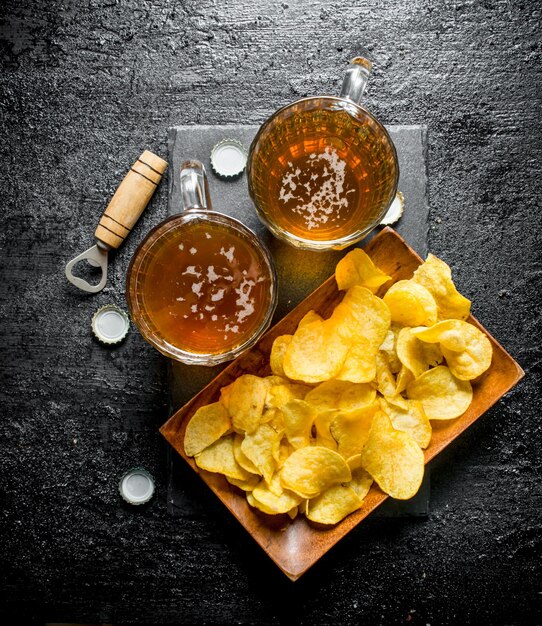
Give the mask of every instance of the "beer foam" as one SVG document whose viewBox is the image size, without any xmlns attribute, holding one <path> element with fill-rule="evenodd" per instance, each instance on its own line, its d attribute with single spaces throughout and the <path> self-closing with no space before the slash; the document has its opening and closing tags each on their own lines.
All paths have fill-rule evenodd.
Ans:
<svg viewBox="0 0 542 626">
<path fill-rule="evenodd" d="M 211 294 L 211 301 L 216 302 L 217 302 L 223 299 L 225 291 L 227 290 L 223 289 L 218 289 L 215 293 Z"/>
<path fill-rule="evenodd" d="M 236 300 L 236 304 L 241 310 L 236 313 L 236 318 L 239 323 L 242 323 L 244 319 L 250 316 L 255 311 L 254 300 L 255 299 L 250 297 L 253 288 L 255 284 L 255 280 L 244 278 L 239 287 L 234 290 L 239 296 Z"/>
<path fill-rule="evenodd" d="M 213 282 L 217 280 L 220 276 L 215 272 L 214 266 L 210 265 L 207 269 L 207 280 L 211 282 Z"/>
<path fill-rule="evenodd" d="M 182 274 L 185 275 L 193 275 L 197 278 L 200 278 L 201 274 L 201 272 L 196 271 L 196 266 L 187 266 L 185 270 Z"/>
<path fill-rule="evenodd" d="M 287 162 L 289 167 L 282 179 L 282 184 L 279 194 L 279 199 L 285 204 L 291 201 L 295 202 L 295 206 L 289 206 L 290 210 L 299 214 L 303 217 L 306 227 L 310 230 L 323 225 L 340 217 L 340 211 L 348 206 L 347 194 L 354 193 L 354 189 L 345 188 L 346 168 L 346 161 L 340 158 L 334 148 L 326 147 L 323 153 L 311 153 L 308 158 L 307 169 L 314 168 L 317 164 L 324 167 L 321 174 L 314 172 L 306 182 L 302 182 L 302 175 L 307 173 Z"/>
<path fill-rule="evenodd" d="M 233 263 L 234 257 L 235 248 L 234 246 L 230 246 L 230 248 L 226 251 L 224 247 L 221 247 L 220 252 L 220 254 L 224 256 L 229 262 L 229 263 Z"/>
</svg>

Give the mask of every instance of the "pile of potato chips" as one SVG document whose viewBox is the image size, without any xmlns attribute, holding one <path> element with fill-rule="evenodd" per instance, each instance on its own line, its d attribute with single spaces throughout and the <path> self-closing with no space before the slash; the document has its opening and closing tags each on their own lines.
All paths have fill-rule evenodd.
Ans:
<svg viewBox="0 0 542 626">
<path fill-rule="evenodd" d="M 451 420 L 463 414 L 472 402 L 471 380 L 480 376 L 491 364 L 492 346 L 485 334 L 464 320 L 469 316 L 470 302 L 455 290 L 449 266 L 431 254 L 409 280 L 398 281 L 380 298 L 374 294 L 390 280 L 361 249 L 353 249 L 338 263 L 335 275 L 339 289 L 347 292 L 327 320 L 311 310 L 299 323 L 294 334 L 276 337 L 270 357 L 271 376 L 243 375 L 222 389 L 219 401 L 198 409 L 186 427 L 185 451 L 201 469 L 223 474 L 230 483 L 245 491 L 249 504 L 268 514 L 287 514 L 293 519 L 299 512 L 318 524 L 335 524 L 360 507 L 374 480 L 383 492 L 396 499 L 409 499 L 417 493 L 424 474 L 424 449 L 430 444 L 432 433 L 431 420 Z"/>
</svg>

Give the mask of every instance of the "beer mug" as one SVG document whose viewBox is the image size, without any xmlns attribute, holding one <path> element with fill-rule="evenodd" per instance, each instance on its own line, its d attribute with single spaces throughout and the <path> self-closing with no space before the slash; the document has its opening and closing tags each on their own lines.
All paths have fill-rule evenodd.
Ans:
<svg viewBox="0 0 542 626">
<path fill-rule="evenodd" d="M 204 167 L 199 161 L 187 161 L 181 165 L 180 184 L 183 204 L 181 213 L 168 218 L 151 230 L 135 252 L 128 269 L 126 294 L 131 317 L 144 338 L 164 355 L 187 364 L 212 366 L 234 358 L 242 352 L 253 346 L 269 326 L 277 303 L 277 282 L 273 261 L 268 251 L 255 234 L 236 219 L 212 210 Z"/>
<path fill-rule="evenodd" d="M 249 192 L 259 217 L 274 235 L 296 247 L 313 250 L 342 249 L 362 239 L 381 222 L 396 195 L 399 173 L 396 149 L 386 129 L 374 116 L 359 104 L 371 70 L 371 62 L 358 56 L 349 63 L 340 96 L 324 96 L 303 98 L 280 109 L 262 125 L 250 146 L 247 169 Z"/>
</svg>

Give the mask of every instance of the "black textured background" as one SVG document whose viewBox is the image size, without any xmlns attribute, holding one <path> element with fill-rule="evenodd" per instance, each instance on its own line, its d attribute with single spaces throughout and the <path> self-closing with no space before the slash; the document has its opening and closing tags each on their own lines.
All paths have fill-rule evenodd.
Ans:
<svg viewBox="0 0 542 626">
<path fill-rule="evenodd" d="M 2 354 L 1 561 L 3 624 L 29 624 L 31 620 L 212 623 L 288 623 L 533 624 L 541 622 L 541 447 L 540 312 L 541 266 L 540 3 L 514 0 L 414 0 L 410 2 L 266 1 L 25 0 L 2 3 L 1 150 L 2 155 L 1 302 Z M 108 286 L 100 295 L 87 297 L 65 282 L 65 262 L 89 246 L 98 217 L 127 168 L 145 147 L 166 156 L 167 127 L 189 123 L 261 123 L 275 108 L 306 94 L 337 93 L 345 61 L 365 46 L 375 63 L 365 104 L 387 124 L 424 124 L 428 126 L 429 248 L 452 265 L 459 289 L 474 300 L 473 312 L 518 360 L 528 375 L 515 389 L 442 454 L 432 469 L 431 514 L 426 520 L 367 520 L 299 581 L 290 584 L 199 481 L 185 470 L 187 501 L 183 518 L 166 515 L 166 446 L 157 432 L 167 415 L 166 363 L 133 331 L 123 347 L 107 351 L 90 338 L 89 320 L 96 307 L 111 300 L 123 305 L 124 276 L 130 255 L 145 232 L 167 214 L 167 185 L 163 185 L 123 249 L 113 258 Z M 115 488 L 121 471 L 141 463 L 156 474 L 158 493 L 149 506 L 136 511 L 121 503 Z"/>
</svg>

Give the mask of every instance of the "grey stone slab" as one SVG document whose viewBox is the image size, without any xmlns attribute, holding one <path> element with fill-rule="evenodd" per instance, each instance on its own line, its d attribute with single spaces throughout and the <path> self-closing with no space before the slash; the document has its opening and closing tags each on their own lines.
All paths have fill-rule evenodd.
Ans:
<svg viewBox="0 0 542 626">
<path fill-rule="evenodd" d="M 210 153 L 216 143 L 226 138 L 236 138 L 248 148 L 259 127 L 255 125 L 220 125 L 214 126 L 191 125 L 170 128 L 168 138 L 170 170 L 168 212 L 173 215 L 181 210 L 180 183 L 180 164 L 187 159 L 197 159 L 203 162 L 208 172 L 209 186 L 214 210 L 236 217 L 257 233 L 270 249 L 276 263 L 279 282 L 279 300 L 274 322 L 279 320 L 334 272 L 334 267 L 345 251 L 314 252 L 295 249 L 272 236 L 258 218 L 248 194 L 246 174 L 233 181 L 224 181 L 214 175 L 210 163 Z M 426 159 L 426 129 L 422 126 L 387 126 L 397 150 L 400 170 L 399 189 L 405 196 L 405 211 L 401 219 L 394 227 L 421 256 L 427 254 L 427 221 L 428 217 Z M 221 371 L 224 366 L 210 368 L 189 366 L 171 361 L 169 378 L 170 402 L 172 411 L 183 405 Z M 428 478 L 417 496 L 407 503 L 389 501 L 377 511 L 376 516 L 427 515 L 429 504 L 429 483 Z M 168 511 L 174 515 L 180 514 L 187 503 L 183 486 L 175 467 L 170 464 L 170 475 L 168 485 Z"/>
</svg>

